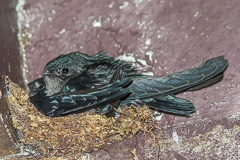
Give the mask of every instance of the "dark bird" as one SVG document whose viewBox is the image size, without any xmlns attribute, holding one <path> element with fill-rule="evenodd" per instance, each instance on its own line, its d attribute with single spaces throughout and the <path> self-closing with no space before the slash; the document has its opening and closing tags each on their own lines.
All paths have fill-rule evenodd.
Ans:
<svg viewBox="0 0 240 160">
<path fill-rule="evenodd" d="M 195 107 L 190 101 L 176 97 L 173 95 L 186 91 L 192 91 L 204 88 L 214 84 L 222 80 L 224 72 L 228 65 L 228 61 L 224 59 L 224 56 L 221 56 L 207 60 L 197 67 L 185 70 L 161 77 L 152 76 L 148 76 L 137 73 L 137 69 L 127 62 L 115 59 L 105 55 L 104 50 L 92 56 L 83 53 L 77 52 L 70 53 L 66 55 L 61 55 L 51 61 L 45 66 L 43 74 L 44 78 L 45 93 L 47 98 L 42 98 L 46 101 L 45 99 L 57 99 L 58 103 L 55 107 L 60 108 L 64 108 L 64 110 L 68 107 L 74 110 L 74 108 L 80 108 L 73 98 L 69 101 L 68 105 L 62 104 L 60 95 L 63 93 L 66 95 L 73 95 L 80 91 L 84 91 L 91 95 L 92 89 L 105 85 L 109 85 L 113 76 L 119 68 L 118 75 L 119 83 L 126 78 L 132 79 L 132 83 L 127 86 L 127 89 L 121 86 L 123 90 L 128 90 L 130 94 L 126 96 L 119 96 L 120 106 L 132 104 L 145 105 L 160 111 L 178 115 L 187 116 L 196 111 Z M 44 105 L 49 105 L 51 107 L 47 100 Z M 108 113 L 113 109 L 110 106 Z M 106 107 L 107 101 L 105 103 L 102 107 Z M 36 85 L 41 88 L 41 85 Z M 38 95 L 38 92 L 34 95 Z M 113 102 L 112 100 L 109 104 Z"/>
<path fill-rule="evenodd" d="M 120 68 L 118 67 L 112 77 L 108 84 L 97 86 L 95 88 L 83 90 L 80 90 L 81 83 L 76 83 L 76 81 L 66 83 L 61 91 L 50 96 L 47 95 L 46 85 L 42 77 L 31 82 L 28 84 L 30 100 L 36 107 L 39 110 L 44 114 L 48 116 L 52 116 L 54 117 L 74 113 L 88 109 L 94 108 L 94 111 L 99 114 L 111 115 L 110 111 L 111 111 L 118 106 L 122 97 L 129 95 L 130 91 L 129 89 L 123 89 L 132 82 L 131 78 L 125 78 L 120 81 L 119 78 L 119 74 Z"/>
</svg>

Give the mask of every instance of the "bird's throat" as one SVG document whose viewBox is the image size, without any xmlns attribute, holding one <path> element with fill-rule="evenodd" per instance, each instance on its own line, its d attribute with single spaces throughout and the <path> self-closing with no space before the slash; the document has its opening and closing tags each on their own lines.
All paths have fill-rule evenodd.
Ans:
<svg viewBox="0 0 240 160">
<path fill-rule="evenodd" d="M 61 92 L 62 89 L 67 82 L 68 81 L 64 81 L 56 77 L 48 75 L 46 75 L 45 77 L 44 75 L 44 80 L 46 84 L 46 90 L 47 96 L 50 96 L 56 93 Z"/>
</svg>

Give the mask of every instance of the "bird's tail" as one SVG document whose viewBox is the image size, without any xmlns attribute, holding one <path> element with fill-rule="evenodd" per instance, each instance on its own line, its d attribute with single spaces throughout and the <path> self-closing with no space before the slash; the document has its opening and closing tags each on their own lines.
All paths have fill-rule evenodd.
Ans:
<svg viewBox="0 0 240 160">
<path fill-rule="evenodd" d="M 179 115 L 184 116 L 188 116 L 192 113 L 196 111 L 196 109 L 193 104 L 189 101 L 184 99 L 178 98 L 174 96 L 170 95 L 166 95 L 168 96 L 160 96 L 152 98 L 142 100 L 148 107 L 164 112 Z"/>
</svg>

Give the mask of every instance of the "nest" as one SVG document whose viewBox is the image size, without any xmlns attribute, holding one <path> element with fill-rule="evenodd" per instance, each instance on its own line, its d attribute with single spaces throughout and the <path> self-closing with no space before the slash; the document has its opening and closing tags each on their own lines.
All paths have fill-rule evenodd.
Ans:
<svg viewBox="0 0 240 160">
<path fill-rule="evenodd" d="M 13 124 L 19 133 L 20 137 L 19 141 L 25 144 L 33 146 L 42 157 L 54 157 L 52 156 L 61 157 L 70 157 L 68 156 L 80 157 L 82 153 L 103 148 L 108 144 L 114 141 L 119 141 L 127 137 L 132 136 L 142 131 L 146 135 L 152 131 L 156 124 L 153 112 L 147 106 L 137 108 L 132 106 L 130 107 L 124 107 L 120 112 L 119 118 L 108 118 L 89 111 L 87 112 L 61 117 L 48 117 L 39 112 L 32 103 L 30 103 L 27 92 L 14 83 L 6 76 L 6 86 L 8 90 L 8 95 L 7 95 L 9 107 L 11 112 Z"/>
</svg>

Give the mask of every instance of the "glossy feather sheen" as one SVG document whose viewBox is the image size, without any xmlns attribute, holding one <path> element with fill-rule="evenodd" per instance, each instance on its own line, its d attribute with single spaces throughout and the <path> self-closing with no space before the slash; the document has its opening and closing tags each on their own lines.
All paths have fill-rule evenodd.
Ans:
<svg viewBox="0 0 240 160">
<path fill-rule="evenodd" d="M 134 94 L 131 94 L 129 98 L 133 97 L 134 100 L 135 97 L 139 97 L 139 93 L 142 93 L 140 98 L 145 98 L 150 97 L 157 94 L 162 95 L 175 94 L 186 90 L 196 86 L 201 87 L 201 83 L 205 82 L 211 79 L 220 74 L 226 69 L 228 65 L 228 61 L 224 59 L 223 55 L 219 57 L 215 58 L 214 58 L 207 61 L 203 63 L 198 67 L 193 68 L 174 73 L 163 77 L 142 77 L 136 78 L 134 79 L 132 84 L 129 86 Z M 207 88 L 208 84 L 204 84 Z M 209 85 L 212 85 L 210 82 Z M 154 91 L 154 93 L 152 92 L 150 91 Z M 148 94 L 151 93 L 150 95 Z"/>
<path fill-rule="evenodd" d="M 120 87 L 111 87 L 114 86 L 119 85 L 120 81 L 116 81 L 117 84 L 103 86 L 102 88 L 96 89 L 91 89 L 87 91 L 86 90 L 73 92 L 64 92 L 50 96 L 45 97 L 45 98 L 39 106 L 41 107 L 37 107 L 46 115 L 51 116 L 58 116 L 58 114 L 62 115 L 81 110 L 86 109 L 90 109 L 96 107 L 100 107 L 106 105 L 119 99 L 129 94 L 129 89 L 123 89 Z M 128 78 L 129 79 L 123 80 L 128 83 L 132 80 Z"/>
<path fill-rule="evenodd" d="M 174 95 L 181 92 L 189 90 L 197 90 L 214 84 L 222 80 L 224 71 L 228 65 L 228 61 L 224 59 L 224 56 L 221 56 L 207 60 L 197 67 L 185 70 L 161 77 L 147 76 L 137 73 L 137 70 L 130 63 L 123 61 L 114 59 L 113 57 L 106 56 L 103 51 L 91 56 L 78 52 L 74 52 L 66 55 L 62 55 L 49 62 L 46 66 L 44 72 L 48 78 L 38 79 L 29 84 L 31 100 L 40 111 L 49 116 L 58 116 L 85 111 L 85 110 L 94 108 L 97 113 L 102 114 L 110 114 L 119 104 L 120 106 L 140 103 L 148 106 L 154 109 L 173 114 L 176 114 L 186 116 L 196 111 L 194 105 L 189 101 L 175 97 Z M 62 84 L 57 85 L 59 91 L 56 90 L 56 86 L 52 84 L 57 76 Z M 65 69 L 63 73 L 58 71 Z M 53 77 L 53 79 L 48 79 L 49 77 Z"/>
</svg>

